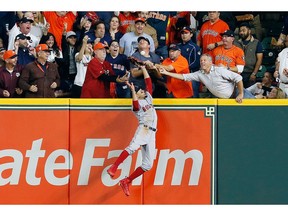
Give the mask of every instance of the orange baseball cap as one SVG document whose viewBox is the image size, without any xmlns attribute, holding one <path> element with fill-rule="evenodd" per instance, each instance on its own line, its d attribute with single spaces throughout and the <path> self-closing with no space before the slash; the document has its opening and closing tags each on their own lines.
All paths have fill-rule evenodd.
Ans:
<svg viewBox="0 0 288 216">
<path fill-rule="evenodd" d="M 47 44 L 40 44 L 36 47 L 36 51 L 37 53 L 41 51 L 49 51 L 49 48 Z"/>
<path fill-rule="evenodd" d="M 94 45 L 94 50 L 106 48 L 108 47 L 104 44 L 100 42 L 98 42 L 98 43 Z"/>
<path fill-rule="evenodd" d="M 145 19 L 140 17 L 139 17 L 134 20 L 135 25 L 137 22 L 141 22 L 146 23 Z"/>
<path fill-rule="evenodd" d="M 8 50 L 6 51 L 5 51 L 3 55 L 3 59 L 6 60 L 10 58 L 14 58 L 18 56 L 13 50 Z"/>
</svg>

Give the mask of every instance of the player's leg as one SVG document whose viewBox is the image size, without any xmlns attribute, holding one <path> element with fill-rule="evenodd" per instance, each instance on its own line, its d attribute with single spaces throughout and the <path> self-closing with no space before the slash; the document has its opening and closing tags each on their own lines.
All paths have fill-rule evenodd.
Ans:
<svg viewBox="0 0 288 216">
<path fill-rule="evenodd" d="M 126 196 L 129 196 L 130 194 L 129 185 L 131 184 L 132 180 L 143 174 L 145 171 L 140 167 L 138 167 L 130 176 L 125 178 L 121 180 L 120 180 L 119 184 L 121 187 Z"/>
<path fill-rule="evenodd" d="M 139 129 L 137 129 L 137 130 L 134 137 L 128 147 L 124 149 L 116 160 L 107 171 L 107 172 L 110 176 L 112 178 L 114 177 L 119 165 L 130 155 L 134 153 L 140 146 L 138 143 L 137 137 L 140 137 L 138 136 L 139 132 Z"/>
<path fill-rule="evenodd" d="M 124 193 L 128 196 L 130 195 L 129 185 L 130 185 L 132 181 L 152 168 L 154 159 L 155 159 L 155 138 L 152 137 L 152 142 L 148 143 L 150 144 L 142 145 L 141 148 L 142 158 L 142 162 L 141 166 L 136 169 L 130 176 L 120 181 L 119 183 L 122 188 Z"/>
<path fill-rule="evenodd" d="M 141 166 L 137 168 L 130 176 L 123 179 L 119 182 L 119 184 L 121 187 L 126 196 L 129 196 L 130 194 L 129 186 L 134 179 L 143 174 L 146 170 L 144 170 Z M 145 152 L 146 146 L 147 145 L 145 145 L 141 146 L 142 159 L 143 157 L 143 152 Z"/>
<path fill-rule="evenodd" d="M 152 136 L 150 141 L 149 144 L 143 145 L 141 147 L 142 158 L 142 162 L 141 166 L 136 169 L 128 178 L 132 181 L 136 178 L 152 168 L 155 157 L 156 150 L 155 149 L 155 136 Z"/>
<path fill-rule="evenodd" d="M 119 156 L 116 160 L 110 167 L 107 171 L 107 172 L 111 177 L 112 178 L 114 177 L 119 165 L 126 159 L 129 155 L 128 151 L 125 150 L 127 149 L 123 150 Z"/>
<path fill-rule="evenodd" d="M 121 180 L 120 180 L 119 184 L 121 187 L 126 196 L 129 196 L 130 194 L 129 186 L 133 180 L 134 179 L 141 175 L 146 171 L 141 168 L 143 167 L 138 167 L 130 176 L 125 178 Z"/>
</svg>

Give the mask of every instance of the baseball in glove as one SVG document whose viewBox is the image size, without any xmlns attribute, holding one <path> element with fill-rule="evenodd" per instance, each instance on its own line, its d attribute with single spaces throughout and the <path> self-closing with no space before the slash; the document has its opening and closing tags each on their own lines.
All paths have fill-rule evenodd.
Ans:
<svg viewBox="0 0 288 216">
<path fill-rule="evenodd" d="M 149 74 L 153 74 L 156 78 L 161 78 L 162 76 L 158 69 L 154 67 L 155 68 L 151 68 L 146 65 L 145 64 L 144 62 L 135 57 L 131 56 L 127 58 L 129 59 L 128 60 L 133 64 L 139 67 L 141 66 L 145 66 Z"/>
</svg>

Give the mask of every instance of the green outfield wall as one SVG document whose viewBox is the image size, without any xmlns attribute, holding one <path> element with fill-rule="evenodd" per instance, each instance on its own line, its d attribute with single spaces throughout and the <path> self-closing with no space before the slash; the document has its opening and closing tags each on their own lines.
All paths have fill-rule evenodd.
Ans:
<svg viewBox="0 0 288 216">
<path fill-rule="evenodd" d="M 218 136 L 217 143 L 217 204 L 288 204 L 288 189 L 287 185 L 288 179 L 288 174 L 287 170 L 288 164 L 288 113 L 287 100 L 259 100 L 245 101 L 240 105 L 230 100 L 218 100 L 217 119 L 218 117 L 217 132 Z"/>
</svg>

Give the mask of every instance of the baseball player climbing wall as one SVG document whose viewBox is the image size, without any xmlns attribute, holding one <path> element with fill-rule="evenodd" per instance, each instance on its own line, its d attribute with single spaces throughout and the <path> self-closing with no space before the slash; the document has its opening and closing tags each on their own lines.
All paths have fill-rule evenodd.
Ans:
<svg viewBox="0 0 288 216">
<path fill-rule="evenodd" d="M 156 144 L 157 152 L 153 168 L 148 172 L 133 181 L 130 187 L 133 192 L 128 200 L 118 185 L 119 181 L 137 168 L 141 163 L 141 152 L 134 153 L 133 157 L 128 158 L 119 166 L 120 174 L 113 179 L 105 172 L 115 160 L 134 135 L 134 130 L 137 126 L 137 121 L 131 112 L 131 107 L 120 107 L 117 101 L 107 106 L 107 99 L 105 104 L 100 104 L 98 99 L 97 106 L 90 103 L 80 105 L 71 103 L 70 125 L 72 129 L 70 139 L 72 155 L 79 154 L 74 161 L 75 166 L 71 172 L 70 202 L 74 204 L 96 203 L 109 204 L 127 203 L 132 204 L 164 204 L 168 203 L 179 204 L 203 203 L 208 204 L 212 202 L 212 181 L 211 177 L 212 151 L 212 139 L 214 107 L 194 107 L 190 109 L 186 106 L 159 106 L 155 100 L 158 117 L 158 131 L 156 135 Z M 78 125 L 85 125 L 86 130 L 79 130 Z M 101 105 L 101 110 L 96 107 Z M 83 159 L 81 158 L 84 150 Z M 85 145 L 78 143 L 87 143 Z M 81 177 L 79 180 L 79 172 Z"/>
<path fill-rule="evenodd" d="M 216 100 L 201 100 L 201 104 L 191 104 L 193 100 L 174 100 L 172 107 L 168 100 L 154 100 L 158 116 L 158 129 L 156 137 L 156 157 L 153 168 L 148 172 L 133 181 L 130 189 L 134 191 L 129 197 L 125 196 L 118 184 L 119 180 L 125 177 L 141 164 L 141 152 L 139 151 L 130 156 L 118 167 L 119 171 L 113 180 L 109 177 L 106 171 L 134 135 L 137 122 L 131 111 L 131 100 L 99 100 L 62 100 L 56 101 L 63 104 L 47 105 L 40 101 L 28 104 L 26 100 L 21 104 L 7 106 L 7 101 L 0 101 L 0 119 L 4 123 L 0 125 L 0 189 L 8 195 L 0 196 L 0 203 L 83 204 L 210 204 L 214 202 L 213 171 L 214 119 Z M 20 120 L 21 124 L 14 124 Z"/>
</svg>

